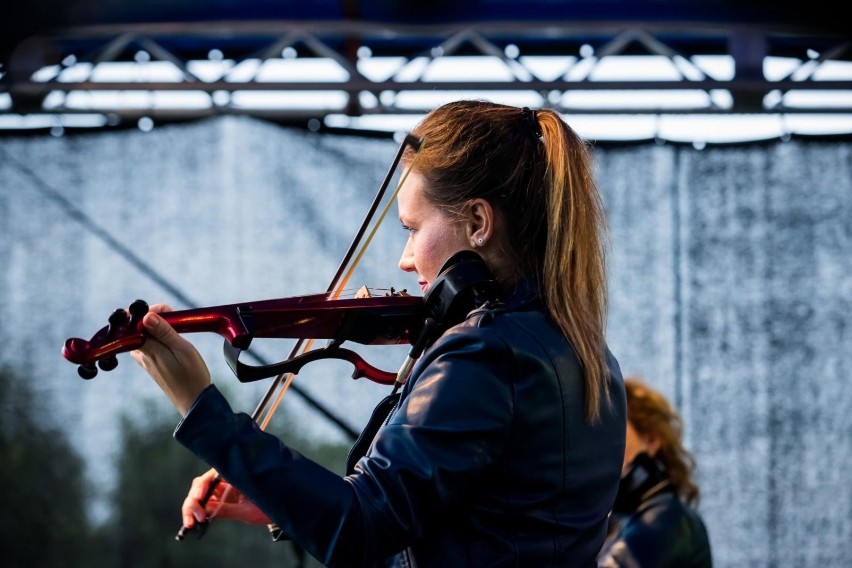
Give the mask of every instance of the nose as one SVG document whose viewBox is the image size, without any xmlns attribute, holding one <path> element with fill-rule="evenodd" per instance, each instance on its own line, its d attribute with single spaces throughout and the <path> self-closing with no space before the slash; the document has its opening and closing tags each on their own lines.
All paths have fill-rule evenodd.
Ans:
<svg viewBox="0 0 852 568">
<path fill-rule="evenodd" d="M 407 241 L 401 257 L 399 261 L 399 268 L 403 271 L 407 272 L 411 272 L 415 271 L 415 267 L 413 254 L 410 251 L 410 241 Z"/>
</svg>

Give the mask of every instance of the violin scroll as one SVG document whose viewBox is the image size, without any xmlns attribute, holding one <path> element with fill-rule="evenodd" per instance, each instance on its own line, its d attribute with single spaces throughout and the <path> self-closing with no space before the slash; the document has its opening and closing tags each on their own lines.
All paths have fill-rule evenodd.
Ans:
<svg viewBox="0 0 852 568">
<path fill-rule="evenodd" d="M 108 317 L 108 325 L 97 332 L 89 341 L 79 338 L 71 338 L 66 341 L 62 350 L 63 356 L 70 361 L 78 363 L 78 373 L 81 378 L 89 380 L 97 376 L 99 368 L 104 371 L 110 371 L 116 368 L 118 364 L 117 353 L 139 348 L 145 342 L 145 336 L 141 329 L 141 320 L 149 310 L 148 304 L 142 300 L 136 299 L 127 310 L 117 309 Z"/>
</svg>

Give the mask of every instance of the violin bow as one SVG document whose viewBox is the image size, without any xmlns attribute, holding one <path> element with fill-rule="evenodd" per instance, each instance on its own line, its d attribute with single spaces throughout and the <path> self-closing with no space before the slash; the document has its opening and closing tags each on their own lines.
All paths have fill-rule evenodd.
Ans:
<svg viewBox="0 0 852 568">
<path fill-rule="evenodd" d="M 417 160 L 425 141 L 407 134 L 400 145 L 396 155 L 359 228 L 329 284 L 326 293 L 331 300 L 339 298 L 361 260 L 393 203 L 402 185 L 407 178 Z M 295 377 L 295 373 L 286 372 L 278 375 L 274 379 L 251 416 L 261 430 L 265 430 Z M 410 146 L 416 151 L 412 161 L 402 174 L 391 197 L 386 200 L 380 215 L 364 239 L 377 210 L 384 199 L 388 188 L 405 150 Z M 288 360 L 310 350 L 315 340 L 300 338 L 296 342 L 290 353 Z M 200 501 L 203 507 L 213 494 L 222 477 L 217 473 Z M 200 528 L 198 538 L 202 537 L 210 520 L 214 517 L 220 508 L 216 507 L 204 522 L 197 523 Z M 174 538 L 178 541 L 182 540 L 190 529 L 183 525 Z M 275 538 L 280 529 L 272 523 L 268 528 Z M 399 373 L 400 375 L 410 370 L 410 363 L 406 361 Z M 230 485 L 219 499 L 220 506 L 225 500 L 230 489 Z"/>
</svg>

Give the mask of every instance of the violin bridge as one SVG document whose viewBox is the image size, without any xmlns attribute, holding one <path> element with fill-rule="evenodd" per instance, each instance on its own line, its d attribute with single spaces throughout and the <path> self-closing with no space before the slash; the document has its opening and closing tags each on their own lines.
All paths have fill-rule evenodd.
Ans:
<svg viewBox="0 0 852 568">
<path fill-rule="evenodd" d="M 373 296 L 369 288 L 365 285 L 357 290 L 355 294 L 355 299 L 369 298 Z"/>
</svg>

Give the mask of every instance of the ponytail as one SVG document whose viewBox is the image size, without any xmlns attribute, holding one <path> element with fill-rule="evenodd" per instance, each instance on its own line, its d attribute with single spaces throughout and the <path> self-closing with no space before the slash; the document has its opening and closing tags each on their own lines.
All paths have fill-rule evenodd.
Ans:
<svg viewBox="0 0 852 568">
<path fill-rule="evenodd" d="M 608 232 L 604 210 L 592 173 L 592 156 L 586 144 L 554 111 L 537 111 L 545 151 L 547 195 L 547 241 L 542 272 L 542 291 L 545 303 L 555 322 L 572 344 L 584 369 L 586 388 L 586 417 L 591 423 L 599 420 L 602 400 L 609 402 L 608 369 L 606 358 L 605 327 L 608 297 L 605 258 Z"/>
</svg>

